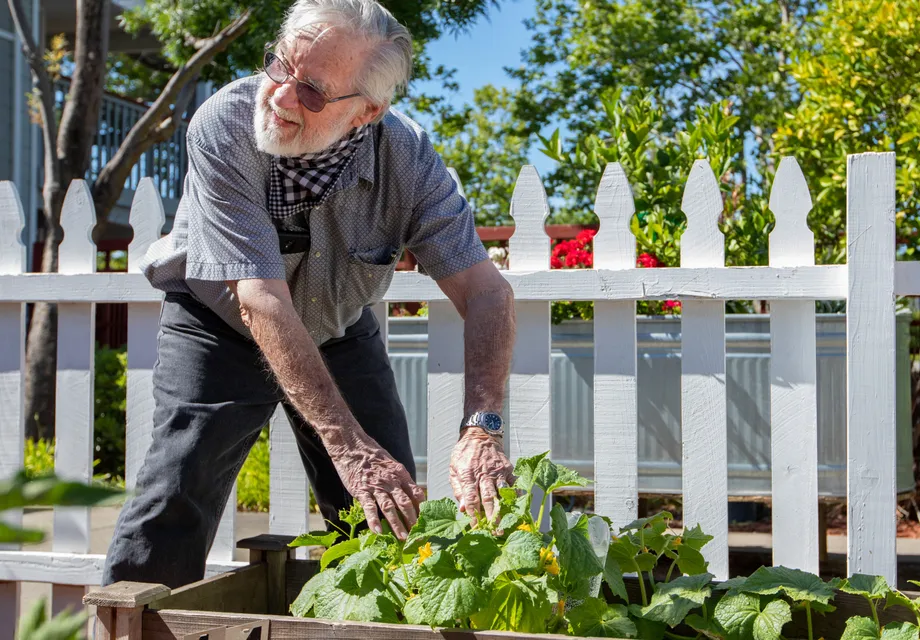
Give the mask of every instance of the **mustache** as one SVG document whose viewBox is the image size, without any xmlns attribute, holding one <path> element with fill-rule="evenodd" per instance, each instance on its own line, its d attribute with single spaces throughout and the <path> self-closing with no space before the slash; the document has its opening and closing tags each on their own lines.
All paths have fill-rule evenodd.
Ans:
<svg viewBox="0 0 920 640">
<path fill-rule="evenodd" d="M 283 119 L 297 124 L 303 126 L 304 123 L 300 114 L 296 111 L 285 109 L 276 105 L 270 97 L 265 101 L 265 106 L 272 111 L 279 117 Z"/>
</svg>

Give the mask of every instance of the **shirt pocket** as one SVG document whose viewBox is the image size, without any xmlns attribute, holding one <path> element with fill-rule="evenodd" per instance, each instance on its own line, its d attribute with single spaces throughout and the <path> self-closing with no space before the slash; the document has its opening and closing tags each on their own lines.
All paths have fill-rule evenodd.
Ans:
<svg viewBox="0 0 920 640">
<path fill-rule="evenodd" d="M 350 251 L 347 259 L 346 278 L 338 280 L 338 298 L 340 302 L 355 306 L 364 306 L 378 302 L 383 298 L 391 283 L 401 249 L 394 245 L 382 245 L 374 247 Z"/>
</svg>

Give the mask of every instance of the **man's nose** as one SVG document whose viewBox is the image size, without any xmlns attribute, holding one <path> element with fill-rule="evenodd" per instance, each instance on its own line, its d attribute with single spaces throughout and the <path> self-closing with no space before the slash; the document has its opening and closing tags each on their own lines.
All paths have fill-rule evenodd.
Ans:
<svg viewBox="0 0 920 640">
<path fill-rule="evenodd" d="M 274 103 L 281 108 L 291 110 L 297 110 L 300 104 L 296 89 L 296 80 L 289 76 L 288 80 L 277 87 L 273 93 Z"/>
</svg>

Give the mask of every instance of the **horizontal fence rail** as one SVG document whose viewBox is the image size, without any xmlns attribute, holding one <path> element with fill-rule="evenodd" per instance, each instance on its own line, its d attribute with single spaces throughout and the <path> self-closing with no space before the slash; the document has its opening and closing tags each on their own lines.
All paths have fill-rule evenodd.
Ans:
<svg viewBox="0 0 920 640">
<path fill-rule="evenodd" d="M 544 223 L 551 210 L 541 181 L 533 167 L 522 168 L 510 205 L 516 228 L 509 241 L 509 270 L 501 272 L 516 292 L 517 337 L 509 381 L 507 446 L 513 459 L 552 449 L 552 355 L 550 302 L 558 299 L 596 301 L 593 404 L 596 509 L 620 527 L 636 516 L 638 500 L 637 300 L 678 299 L 683 303 L 680 369 L 681 472 L 686 526 L 699 524 L 716 539 L 704 553 L 716 578 L 728 578 L 726 335 L 725 300 L 758 299 L 771 301 L 770 390 L 774 563 L 814 571 L 818 568 L 818 479 L 815 300 L 847 300 L 847 419 L 848 572 L 880 574 L 896 584 L 895 525 L 895 295 L 920 295 L 920 263 L 896 263 L 894 252 L 894 154 L 864 154 L 848 158 L 847 265 L 814 265 L 814 241 L 805 221 L 812 204 L 804 176 L 794 159 L 784 158 L 777 172 L 769 204 L 777 221 L 770 239 L 769 267 L 724 267 L 724 237 L 716 226 L 723 209 L 716 179 L 706 160 L 694 163 L 681 206 L 688 219 L 678 269 L 638 269 L 629 224 L 635 212 L 630 186 L 620 165 L 607 165 L 594 204 L 601 225 L 594 239 L 595 269 L 552 270 Z M 74 181 L 68 191 L 61 223 L 64 229 L 60 274 L 24 274 L 25 248 L 18 242 L 25 218 L 13 183 L 0 184 L 0 322 L 4 339 L 0 348 L 0 476 L 8 476 L 21 465 L 23 444 L 22 389 L 25 302 L 47 301 L 60 303 L 57 437 L 70 454 L 56 460 L 56 470 L 65 477 L 87 480 L 92 472 L 92 330 L 95 303 L 127 302 L 129 318 L 126 483 L 132 487 L 152 433 L 152 368 L 156 358 L 157 314 L 162 297 L 138 272 L 138 260 L 159 236 L 164 219 L 161 189 L 148 178 L 139 180 L 130 219 L 134 231 L 127 274 L 94 273 L 96 248 L 88 238 L 96 219 L 86 182 Z M 434 282 L 417 272 L 398 272 L 376 311 L 385 320 L 385 302 L 428 301 L 427 486 L 431 498 L 451 495 L 447 464 L 463 409 L 463 320 Z M 84 567 L 95 582 L 100 558 L 88 554 L 89 515 L 86 511 L 57 509 L 54 521 L 54 553 L 41 554 L 13 549 L 0 550 L 0 581 L 40 580 L 54 584 L 54 609 L 77 600 L 85 584 L 62 568 Z M 271 532 L 297 534 L 303 529 L 308 486 L 282 413 L 271 419 Z M 209 572 L 232 566 L 235 508 L 227 509 L 209 558 Z M 11 610 L 19 589 L 0 584 L 0 611 Z M 0 619 L 0 637 L 11 627 Z M 21 513 L 3 515 L 17 522 Z"/>
</svg>

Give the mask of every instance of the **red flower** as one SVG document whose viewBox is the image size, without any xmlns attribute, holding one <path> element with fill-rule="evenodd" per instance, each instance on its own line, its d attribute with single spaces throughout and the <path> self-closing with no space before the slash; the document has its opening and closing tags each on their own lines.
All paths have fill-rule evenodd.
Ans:
<svg viewBox="0 0 920 640">
<path fill-rule="evenodd" d="M 644 268 L 653 268 L 658 267 L 659 263 L 657 258 L 653 254 L 647 253 L 643 253 L 638 256 L 636 261 L 637 267 Z"/>
<path fill-rule="evenodd" d="M 560 258 L 555 255 L 551 256 L 551 268 L 555 269 L 559 269 L 563 268 L 563 263 Z"/>
<path fill-rule="evenodd" d="M 667 311 L 674 312 L 681 310 L 681 302 L 674 300 L 667 300 L 662 303 L 662 308 Z"/>
<path fill-rule="evenodd" d="M 583 247 L 591 242 L 596 234 L 596 231 L 591 229 L 587 229 L 580 231 L 576 238 L 577 242 Z"/>
</svg>

